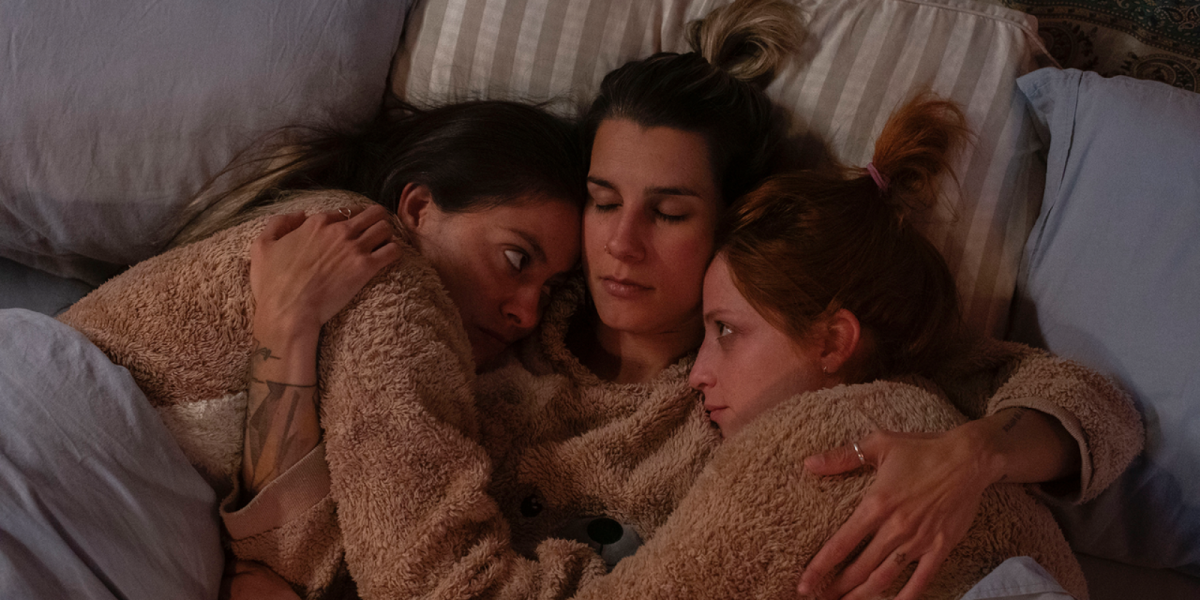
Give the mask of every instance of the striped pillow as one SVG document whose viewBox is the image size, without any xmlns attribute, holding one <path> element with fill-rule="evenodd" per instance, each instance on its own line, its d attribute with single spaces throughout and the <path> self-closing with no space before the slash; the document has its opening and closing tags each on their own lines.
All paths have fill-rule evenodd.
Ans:
<svg viewBox="0 0 1200 600">
<path fill-rule="evenodd" d="M 926 230 L 943 253 L 957 279 L 967 321 L 974 329 L 1000 337 L 1004 332 L 1023 244 L 1037 215 L 1045 176 L 1045 165 L 1035 156 L 1041 146 L 1014 80 L 1048 61 L 1030 16 L 979 0 L 798 0 L 808 19 L 809 39 L 801 53 L 768 88 L 768 94 L 794 114 L 796 131 L 823 138 L 841 160 L 859 166 L 869 162 L 874 140 L 890 113 L 917 90 L 928 89 L 963 105 L 978 140 L 956 163 L 958 185 L 948 185 L 948 198 Z M 564 113 L 586 106 L 606 72 L 626 62 L 661 50 L 685 51 L 684 26 L 726 0 L 426 0 L 410 16 L 406 39 L 393 67 L 392 90 L 398 96 L 420 104 L 485 97 L 552 101 Z"/>
</svg>

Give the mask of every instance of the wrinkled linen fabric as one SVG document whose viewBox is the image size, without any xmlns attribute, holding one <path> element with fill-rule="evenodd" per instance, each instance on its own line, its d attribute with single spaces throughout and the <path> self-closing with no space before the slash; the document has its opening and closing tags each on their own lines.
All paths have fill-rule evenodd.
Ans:
<svg viewBox="0 0 1200 600">
<path fill-rule="evenodd" d="M 168 0 L 116 2 L 105 0 L 16 0 L 0 3 L 0 197 L 0 256 L 53 274 L 97 285 L 127 266 L 158 253 L 195 212 L 185 208 L 201 187 L 260 137 L 286 126 L 344 126 L 368 119 L 380 109 L 393 54 L 399 42 L 410 0 L 294 0 L 263 2 Z"/>
<path fill-rule="evenodd" d="M 45 600 L 135 598 L 216 598 L 224 562 L 214 493 L 187 460 L 127 370 L 114 364 L 80 333 L 44 315 L 20 309 L 0 310 L 0 421 L 0 597 Z"/>
</svg>

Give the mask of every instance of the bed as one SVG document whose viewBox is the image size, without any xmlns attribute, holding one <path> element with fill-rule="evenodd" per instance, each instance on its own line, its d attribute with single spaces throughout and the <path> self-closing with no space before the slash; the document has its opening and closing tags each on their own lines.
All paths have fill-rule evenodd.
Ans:
<svg viewBox="0 0 1200 600">
<path fill-rule="evenodd" d="M 797 0 L 807 15 L 809 35 L 801 51 L 767 91 L 792 114 L 797 143 L 820 144 L 852 164 L 863 164 L 889 111 L 923 87 L 962 103 L 978 136 L 958 163 L 959 185 L 925 226 L 955 272 L 969 322 L 976 330 L 1039 345 L 1108 373 L 1131 391 L 1147 423 L 1148 449 L 1106 495 L 1082 507 L 1053 507 L 1091 582 L 1093 598 L 1200 598 L 1200 304 L 1200 94 L 1196 94 L 1196 6 L 1180 2 L 1004 2 L 977 0 Z M 285 5 L 171 0 L 135 6 L 60 1 L 0 6 L 0 27 L 9 41 L 0 55 L 0 236 L 0 308 L 22 307 L 53 315 L 126 266 L 156 254 L 195 212 L 188 199 L 254 138 L 285 124 L 364 120 L 392 97 L 420 104 L 485 96 L 544 101 L 565 114 L 586 103 L 604 73 L 625 61 L 660 50 L 682 51 L 683 25 L 725 0 L 459 0 L 292 2 Z M 1166 34 L 1129 26 L 1121 12 L 1163 4 L 1180 15 Z M 1079 60 L 1084 37 L 1095 61 Z M 1061 30 L 1077 34 L 1064 54 Z M 1135 53 L 1125 71 L 1114 58 Z"/>
</svg>

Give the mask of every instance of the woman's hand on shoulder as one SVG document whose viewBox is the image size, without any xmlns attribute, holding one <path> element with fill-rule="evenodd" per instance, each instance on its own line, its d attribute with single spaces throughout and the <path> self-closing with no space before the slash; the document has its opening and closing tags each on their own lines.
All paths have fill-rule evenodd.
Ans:
<svg viewBox="0 0 1200 600">
<path fill-rule="evenodd" d="M 828 599 L 841 598 L 849 600 L 873 598 L 883 593 L 910 564 L 917 562 L 915 571 L 896 598 L 902 600 L 918 598 L 954 548 L 964 538 L 975 517 L 985 489 L 997 479 L 996 470 L 969 431 L 960 428 L 946 433 L 916 434 L 876 431 L 858 441 L 858 453 L 852 444 L 807 458 L 804 466 L 817 475 L 833 475 L 873 466 L 878 474 L 858 507 L 807 565 L 798 590 L 803 595 Z M 839 573 L 835 569 L 867 540 L 864 549 Z"/>
<path fill-rule="evenodd" d="M 313 214 L 291 213 L 272 217 L 251 247 L 250 282 L 256 305 L 255 326 L 317 329 L 345 307 L 370 279 L 387 265 L 398 259 L 402 253 L 383 207 L 373 205 L 367 208 Z"/>
</svg>

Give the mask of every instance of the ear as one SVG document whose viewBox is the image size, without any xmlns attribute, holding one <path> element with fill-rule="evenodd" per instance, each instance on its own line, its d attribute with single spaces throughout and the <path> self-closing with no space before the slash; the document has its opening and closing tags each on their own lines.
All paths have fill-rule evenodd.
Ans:
<svg viewBox="0 0 1200 600">
<path fill-rule="evenodd" d="M 422 228 L 428 226 L 433 212 L 436 208 L 431 191 L 426 185 L 409 182 L 402 190 L 397 206 L 397 215 L 407 231 L 412 234 L 413 239 L 419 239 Z"/>
<path fill-rule="evenodd" d="M 824 346 L 820 361 L 823 371 L 832 376 L 836 376 L 843 381 L 851 374 L 847 372 L 838 373 L 849 366 L 849 362 L 859 349 L 862 333 L 860 322 L 854 314 L 846 309 L 838 309 L 826 322 Z"/>
</svg>

